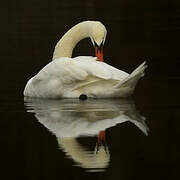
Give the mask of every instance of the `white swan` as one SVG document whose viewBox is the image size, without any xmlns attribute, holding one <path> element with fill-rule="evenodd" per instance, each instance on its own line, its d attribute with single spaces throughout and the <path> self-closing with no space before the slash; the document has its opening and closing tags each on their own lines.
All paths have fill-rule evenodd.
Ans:
<svg viewBox="0 0 180 180">
<path fill-rule="evenodd" d="M 130 96 L 133 92 L 137 82 L 144 74 L 144 71 L 146 67 L 145 62 L 142 64 L 130 74 L 115 68 L 105 63 L 99 61 L 103 61 L 103 45 L 105 41 L 107 32 L 105 26 L 101 23 L 97 21 L 85 21 L 76 25 L 67 32 L 56 45 L 54 53 L 53 60 L 42 69 L 38 74 L 33 77 L 28 81 L 24 90 L 24 95 L 30 97 L 53 98 L 77 98 L 84 94 L 89 97 L 100 98 L 121 97 L 125 97 Z M 89 37 L 90 37 L 92 41 L 95 48 L 95 53 L 97 57 L 82 56 L 71 58 L 73 49 L 78 42 L 83 39 Z"/>
</svg>

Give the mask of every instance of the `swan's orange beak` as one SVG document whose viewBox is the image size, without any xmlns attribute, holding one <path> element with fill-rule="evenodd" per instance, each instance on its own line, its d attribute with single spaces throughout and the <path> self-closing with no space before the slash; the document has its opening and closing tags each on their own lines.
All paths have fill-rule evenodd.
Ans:
<svg viewBox="0 0 180 180">
<path fill-rule="evenodd" d="M 95 49 L 95 56 L 96 56 L 98 60 L 103 62 L 103 46 L 100 47 L 100 48 L 96 46 Z"/>
</svg>

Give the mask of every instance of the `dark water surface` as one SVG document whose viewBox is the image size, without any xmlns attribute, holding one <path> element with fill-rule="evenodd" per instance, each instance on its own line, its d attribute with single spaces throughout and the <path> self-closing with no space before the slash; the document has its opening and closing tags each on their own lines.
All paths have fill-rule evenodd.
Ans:
<svg viewBox="0 0 180 180">
<path fill-rule="evenodd" d="M 82 101 L 70 99 L 68 100 L 44 100 L 26 99 L 23 103 L 23 99 L 9 98 L 4 98 L 4 102 L 1 102 L 1 119 L 2 157 L 7 165 L 4 166 L 8 174 L 6 175 L 18 179 L 37 179 L 41 178 L 46 179 L 82 179 L 86 178 L 109 179 L 121 178 L 126 179 L 154 179 L 175 177 L 177 172 L 178 164 L 179 147 L 177 142 L 179 141 L 179 108 L 177 105 L 173 107 L 163 101 L 157 97 L 149 99 L 141 96 L 137 94 L 134 99 L 123 99 L 95 100 Z M 144 85 L 142 81 L 139 85 Z"/>
<path fill-rule="evenodd" d="M 64 180 L 89 179 L 112 180 L 116 179 L 133 180 L 177 179 L 179 172 L 179 155 L 180 147 L 179 143 L 180 133 L 180 103 L 179 99 L 180 85 L 179 61 L 180 57 L 179 50 L 179 27 L 180 11 L 176 2 L 167 3 L 167 1 L 132 1 L 128 0 L 114 1 L 96 1 L 92 0 L 82 1 L 69 1 L 65 0 L 57 1 L 20 1 L 4 2 L 3 17 L 1 32 L 1 66 L 0 111 L 1 167 L 3 179 L 31 180 L 42 179 L 60 179 Z M 139 82 L 132 99 L 90 100 L 83 102 L 76 100 L 40 100 L 24 99 L 22 93 L 27 80 L 34 75 L 51 60 L 55 44 L 64 33 L 77 22 L 88 20 L 101 20 L 107 28 L 108 32 L 104 50 L 104 58 L 106 62 L 122 70 L 130 72 L 146 59 L 149 67 L 146 71 L 146 76 Z M 74 51 L 73 56 L 82 55 L 93 55 L 94 51 L 89 39 L 85 39 L 78 44 Z"/>
</svg>

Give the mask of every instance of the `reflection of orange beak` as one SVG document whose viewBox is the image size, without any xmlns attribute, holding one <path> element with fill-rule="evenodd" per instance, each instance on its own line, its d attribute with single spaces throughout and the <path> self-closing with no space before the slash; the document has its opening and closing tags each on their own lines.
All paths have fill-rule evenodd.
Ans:
<svg viewBox="0 0 180 180">
<path fill-rule="evenodd" d="M 95 56 L 96 56 L 98 60 L 103 62 L 103 46 L 99 47 L 101 48 L 95 47 Z"/>
<path fill-rule="evenodd" d="M 98 140 L 96 145 L 97 149 L 96 148 L 96 153 L 98 153 L 99 149 L 99 148 L 103 146 L 106 153 L 108 153 L 108 149 L 106 143 L 106 137 L 105 130 L 101 131 L 100 131 L 98 135 Z"/>
<path fill-rule="evenodd" d="M 101 131 L 100 131 L 98 135 L 98 144 L 101 145 L 99 144 L 104 143 L 105 145 L 106 141 L 105 130 Z"/>
</svg>

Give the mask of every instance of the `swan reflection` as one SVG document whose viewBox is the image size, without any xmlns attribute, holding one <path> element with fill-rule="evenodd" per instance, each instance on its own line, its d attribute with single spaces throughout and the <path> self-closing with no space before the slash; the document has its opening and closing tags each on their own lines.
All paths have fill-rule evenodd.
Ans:
<svg viewBox="0 0 180 180">
<path fill-rule="evenodd" d="M 86 168 L 87 171 L 102 171 L 109 166 L 110 159 L 110 155 L 106 141 L 105 133 L 106 129 L 127 121 L 129 121 L 139 128 L 146 136 L 148 133 L 148 128 L 145 122 L 145 118 L 138 113 L 136 109 L 135 105 L 131 99 L 113 99 L 97 100 L 93 99 L 86 101 L 80 101 L 77 99 L 49 100 L 31 99 L 25 99 L 25 104 L 28 112 L 35 113 L 35 116 L 40 123 L 42 124 L 57 137 L 57 141 L 61 149 L 65 152 L 67 156 L 71 158 L 75 161 L 76 165 Z M 97 136 L 97 142 L 94 151 L 89 151 L 77 141 L 77 138 L 81 136 Z"/>
</svg>

